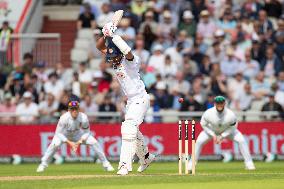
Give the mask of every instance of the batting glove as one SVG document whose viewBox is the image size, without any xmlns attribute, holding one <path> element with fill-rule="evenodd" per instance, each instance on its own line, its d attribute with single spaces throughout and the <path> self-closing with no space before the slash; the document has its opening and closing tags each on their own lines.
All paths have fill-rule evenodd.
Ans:
<svg viewBox="0 0 284 189">
<path fill-rule="evenodd" d="M 112 22 L 107 23 L 104 27 L 103 26 L 102 32 L 105 38 L 106 37 L 112 37 L 117 28 L 118 27 L 114 26 Z"/>
</svg>

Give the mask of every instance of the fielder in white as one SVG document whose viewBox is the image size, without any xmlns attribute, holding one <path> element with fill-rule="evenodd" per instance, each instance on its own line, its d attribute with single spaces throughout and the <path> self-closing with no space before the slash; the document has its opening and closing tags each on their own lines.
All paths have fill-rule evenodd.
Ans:
<svg viewBox="0 0 284 189">
<path fill-rule="evenodd" d="M 203 130 L 199 135 L 196 142 L 196 152 L 195 150 L 196 164 L 197 162 L 203 146 L 205 144 L 212 138 L 216 144 L 220 144 L 223 140 L 223 139 L 228 138 L 238 143 L 241 153 L 244 159 L 245 168 L 249 170 L 254 170 L 255 167 L 250 154 L 247 142 L 242 134 L 237 128 L 237 118 L 235 114 L 229 109 L 225 107 L 226 101 L 223 96 L 216 96 L 215 99 L 215 106 L 205 111 L 201 119 L 200 123 Z M 191 172 L 192 166 L 192 162 L 190 159 L 189 163 L 188 168 Z"/>
<path fill-rule="evenodd" d="M 91 135 L 90 131 L 89 122 L 86 114 L 79 112 L 79 101 L 72 101 L 68 103 L 68 111 L 61 116 L 57 125 L 56 131 L 51 143 L 48 148 L 41 160 L 41 164 L 37 167 L 37 172 L 43 172 L 48 166 L 49 162 L 54 155 L 58 149 L 63 143 L 67 143 L 75 153 L 80 144 L 90 145 L 98 156 L 102 163 L 103 167 L 106 171 L 114 171 L 114 169 L 109 162 L 106 157 L 100 145 L 95 138 Z"/>
<path fill-rule="evenodd" d="M 140 66 L 140 61 L 138 56 L 132 54 L 131 49 L 121 37 L 113 34 L 117 28 L 111 24 L 113 23 L 109 23 L 104 26 L 103 30 L 104 37 L 100 38 L 97 43 L 97 48 L 106 55 L 106 62 L 112 64 L 116 77 L 119 82 L 124 93 L 128 97 L 126 108 L 125 121 L 122 122 L 121 129 L 122 141 L 120 159 L 117 175 L 127 175 L 132 169 L 132 163 L 134 155 L 136 154 L 140 161 L 140 166 L 137 171 L 142 173 L 156 157 L 154 155 L 149 153 L 147 147 L 144 143 L 144 139 L 142 134 L 139 130 L 139 126 L 143 121 L 146 112 L 149 107 L 150 102 L 150 98 L 145 89 L 145 86 L 143 82 L 140 78 L 139 70 Z"/>
</svg>

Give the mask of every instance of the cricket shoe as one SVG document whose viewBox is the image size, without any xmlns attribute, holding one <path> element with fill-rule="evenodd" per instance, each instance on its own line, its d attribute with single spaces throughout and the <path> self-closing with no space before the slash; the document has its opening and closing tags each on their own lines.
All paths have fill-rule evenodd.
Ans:
<svg viewBox="0 0 284 189">
<path fill-rule="evenodd" d="M 49 166 L 46 164 L 41 163 L 38 167 L 36 171 L 36 172 L 40 173 L 45 171 L 44 170 Z"/>
<path fill-rule="evenodd" d="M 117 175 L 119 175 L 123 176 L 128 175 L 129 172 L 128 171 L 127 167 L 124 165 L 122 165 L 119 169 L 117 173 Z"/>
<path fill-rule="evenodd" d="M 253 162 L 252 161 L 250 162 L 245 163 L 245 169 L 248 170 L 255 170 L 256 168 Z"/>
<path fill-rule="evenodd" d="M 109 172 L 113 172 L 114 170 L 114 169 L 111 164 L 107 161 L 103 163 L 103 167 L 105 170 L 105 171 Z"/>
<path fill-rule="evenodd" d="M 150 164 L 154 161 L 156 156 L 154 154 L 150 154 L 149 152 L 149 156 L 143 161 L 145 162 L 142 162 L 140 161 L 141 164 L 138 169 L 137 172 L 141 173 L 142 172 L 146 170 Z"/>
</svg>

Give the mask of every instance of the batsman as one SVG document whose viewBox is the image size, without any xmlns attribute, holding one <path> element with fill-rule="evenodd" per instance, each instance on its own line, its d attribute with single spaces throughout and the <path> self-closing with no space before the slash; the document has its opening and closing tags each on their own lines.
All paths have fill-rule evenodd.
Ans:
<svg viewBox="0 0 284 189">
<path fill-rule="evenodd" d="M 121 86 L 123 93 L 126 95 L 127 99 L 125 119 L 122 123 L 121 128 L 122 141 L 120 159 L 117 175 L 127 175 L 132 169 L 132 163 L 134 155 L 136 154 L 140 161 L 140 166 L 137 171 L 142 172 L 146 169 L 155 158 L 155 155 L 149 153 L 148 149 L 144 142 L 144 138 L 142 134 L 139 130 L 139 126 L 143 121 L 150 103 L 150 98 L 145 89 L 145 86 L 143 82 L 140 78 L 139 70 L 141 62 L 138 57 L 131 52 L 131 49 L 125 41 L 119 36 L 114 34 L 116 27 L 114 23 L 110 22 L 105 25 L 102 30 L 104 36 L 99 39 L 97 43 L 97 47 L 106 57 L 106 62 L 112 64 L 115 75 Z"/>
<path fill-rule="evenodd" d="M 241 153 L 244 159 L 245 167 L 248 170 L 254 170 L 255 167 L 250 154 L 247 142 L 242 134 L 237 128 L 238 123 L 237 122 L 237 118 L 235 114 L 229 109 L 225 107 L 226 103 L 225 97 L 221 96 L 216 96 L 214 100 L 214 107 L 210 108 L 211 109 L 206 110 L 202 116 L 200 123 L 203 130 L 199 135 L 196 142 L 195 155 L 196 164 L 197 162 L 203 146 L 205 144 L 211 139 L 217 144 L 221 144 L 224 139 L 228 138 L 238 143 Z M 189 160 L 188 169 L 190 172 L 192 169 L 192 160 Z"/>
</svg>

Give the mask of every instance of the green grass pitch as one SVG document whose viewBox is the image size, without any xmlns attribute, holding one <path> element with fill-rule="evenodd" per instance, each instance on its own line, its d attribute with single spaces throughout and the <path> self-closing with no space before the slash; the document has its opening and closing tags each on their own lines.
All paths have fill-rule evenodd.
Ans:
<svg viewBox="0 0 284 189">
<path fill-rule="evenodd" d="M 27 164 L 15 166 L 11 165 L 0 165 L 0 189 L 49 189 L 53 188 L 60 189 L 92 189 L 96 188 L 117 189 L 121 188 L 124 189 L 175 189 L 179 188 L 196 189 L 243 189 L 247 188 L 252 189 L 284 189 L 284 161 L 270 163 L 256 162 L 257 171 L 246 171 L 242 162 L 233 162 L 225 164 L 221 162 L 200 162 L 197 167 L 197 171 L 195 176 L 189 175 L 177 176 L 178 163 L 153 163 L 148 170 L 141 174 L 134 171 L 128 176 L 118 176 L 114 173 L 108 173 L 102 170 L 101 165 L 90 163 L 69 164 L 57 165 L 50 165 L 44 173 L 38 174 L 35 171 L 38 165 L 34 164 Z M 135 164 L 134 170 L 137 170 L 137 164 Z"/>
</svg>

